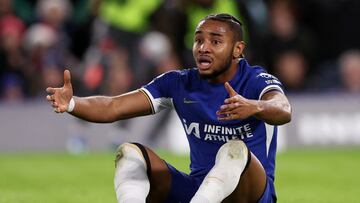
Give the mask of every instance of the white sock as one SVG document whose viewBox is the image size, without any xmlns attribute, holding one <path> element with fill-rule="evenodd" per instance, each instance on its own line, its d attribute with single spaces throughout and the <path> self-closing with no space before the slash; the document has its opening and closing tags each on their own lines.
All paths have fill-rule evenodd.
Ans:
<svg viewBox="0 0 360 203">
<path fill-rule="evenodd" d="M 215 164 L 203 181 L 198 190 L 192 199 L 190 203 L 219 203 L 233 192 L 239 183 L 240 177 L 247 163 L 248 159 L 248 150 L 246 146 L 242 141 L 238 140 L 232 140 L 222 146 L 219 150 L 217 154 Z"/>
<path fill-rule="evenodd" d="M 145 201 L 140 199 L 131 198 L 127 199 L 121 200 L 122 203 L 144 203 Z"/>
<path fill-rule="evenodd" d="M 210 203 L 210 201 L 208 200 L 209 199 L 200 194 L 196 194 L 192 199 L 191 202 L 197 203 L 201 203 L 199 202 L 204 203 Z"/>
<path fill-rule="evenodd" d="M 148 194 L 150 189 L 150 185 L 147 174 L 146 169 L 146 163 L 140 150 L 135 144 L 124 143 L 118 148 L 117 153 L 117 158 L 115 174 L 114 181 L 115 190 L 118 202 L 119 203 L 145 203 Z"/>
</svg>

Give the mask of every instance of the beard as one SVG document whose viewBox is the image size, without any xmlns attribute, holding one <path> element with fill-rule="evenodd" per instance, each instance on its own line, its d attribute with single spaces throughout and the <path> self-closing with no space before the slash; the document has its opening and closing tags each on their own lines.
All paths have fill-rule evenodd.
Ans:
<svg viewBox="0 0 360 203">
<path fill-rule="evenodd" d="M 232 61 L 232 55 L 228 57 L 227 57 L 225 61 L 221 65 L 217 67 L 213 67 L 213 72 L 209 73 L 199 73 L 201 79 L 209 80 L 210 79 L 214 79 L 219 76 L 225 72 L 230 68 Z"/>
</svg>

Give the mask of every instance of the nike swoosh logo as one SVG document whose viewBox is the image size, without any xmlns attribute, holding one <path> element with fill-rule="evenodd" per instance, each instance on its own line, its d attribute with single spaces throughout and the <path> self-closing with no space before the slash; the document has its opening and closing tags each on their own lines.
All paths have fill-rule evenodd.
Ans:
<svg viewBox="0 0 360 203">
<path fill-rule="evenodd" d="M 183 101 L 185 104 L 189 104 L 198 103 L 199 101 L 188 100 L 187 98 L 184 98 Z"/>
</svg>

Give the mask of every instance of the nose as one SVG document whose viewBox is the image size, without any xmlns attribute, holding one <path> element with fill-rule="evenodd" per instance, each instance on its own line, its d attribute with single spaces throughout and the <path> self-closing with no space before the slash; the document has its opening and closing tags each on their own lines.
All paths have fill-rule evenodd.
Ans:
<svg viewBox="0 0 360 203">
<path fill-rule="evenodd" d="M 205 40 L 200 46 L 199 48 L 199 52 L 202 53 L 208 53 L 210 50 L 209 42 L 208 44 Z"/>
</svg>

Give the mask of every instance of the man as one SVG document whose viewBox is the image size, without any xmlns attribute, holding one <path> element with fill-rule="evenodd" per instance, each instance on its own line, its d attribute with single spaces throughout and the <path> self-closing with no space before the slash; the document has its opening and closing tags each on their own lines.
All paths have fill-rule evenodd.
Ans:
<svg viewBox="0 0 360 203">
<path fill-rule="evenodd" d="M 273 183 L 276 148 L 276 126 L 289 122 L 291 118 L 291 107 L 283 92 L 281 83 L 274 77 L 268 74 L 260 67 L 249 65 L 243 57 L 244 43 L 242 39 L 241 22 L 226 13 L 206 16 L 196 27 L 193 54 L 198 68 L 164 73 L 140 89 L 126 94 L 111 97 L 97 96 L 81 98 L 73 96 L 69 71 L 64 71 L 64 86 L 60 88 L 47 88 L 47 100 L 51 102 L 55 112 L 61 113 L 66 111 L 77 117 L 93 122 L 109 122 L 156 113 L 165 108 L 175 108 L 184 126 L 190 148 L 191 171 L 189 175 L 182 173 L 160 158 L 150 149 L 137 143 L 125 143 L 118 148 L 116 161 L 115 186 L 118 201 L 127 203 L 148 202 L 167 202 L 171 203 L 186 202 L 198 203 L 239 202 L 277 202 Z"/>
</svg>

